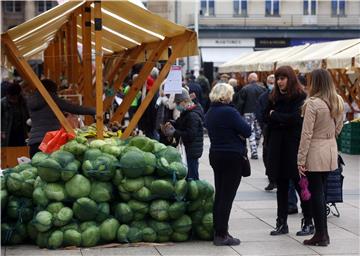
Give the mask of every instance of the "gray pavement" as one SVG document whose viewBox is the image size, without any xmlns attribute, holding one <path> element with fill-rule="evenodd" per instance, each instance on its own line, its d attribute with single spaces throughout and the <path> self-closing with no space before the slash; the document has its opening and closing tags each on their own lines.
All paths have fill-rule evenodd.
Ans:
<svg viewBox="0 0 360 256">
<path fill-rule="evenodd" d="M 53 250 L 39 249 L 35 246 L 10 246 L 1 249 L 1 255 L 52 255 L 81 255 L 85 256 L 106 255 L 161 255 L 165 256 L 188 255 L 226 256 L 253 255 L 360 255 L 360 217 L 359 213 L 360 177 L 360 156 L 353 156 L 342 154 L 346 165 L 344 169 L 344 184 L 343 188 L 344 198 L 344 203 L 337 204 L 340 214 L 339 218 L 330 214 L 328 221 L 329 232 L 331 243 L 328 247 L 319 247 L 305 246 L 301 243 L 306 237 L 298 237 L 294 234 L 300 229 L 301 213 L 289 216 L 289 234 L 275 237 L 268 235 L 275 224 L 276 214 L 276 192 L 265 192 L 263 188 L 267 185 L 262 159 L 256 160 L 251 160 L 252 172 L 251 176 L 242 180 L 234 202 L 229 224 L 231 233 L 242 241 L 239 246 L 227 247 L 214 247 L 211 242 L 193 241 L 168 245 L 112 248 L 102 249 Z M 204 153 L 200 163 L 200 177 L 207 180 L 213 184 L 213 174 L 208 159 L 209 141 L 206 137 Z"/>
</svg>

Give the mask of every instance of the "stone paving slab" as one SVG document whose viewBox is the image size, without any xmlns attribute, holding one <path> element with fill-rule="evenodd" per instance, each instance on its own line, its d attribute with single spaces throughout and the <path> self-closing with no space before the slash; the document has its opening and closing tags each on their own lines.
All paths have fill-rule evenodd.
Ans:
<svg viewBox="0 0 360 256">
<path fill-rule="evenodd" d="M 81 249 L 81 252 L 82 256 L 112 256 L 121 255 L 148 256 L 157 256 L 161 255 L 155 247 L 130 247 L 126 248 L 119 248 L 89 249 Z"/>
</svg>

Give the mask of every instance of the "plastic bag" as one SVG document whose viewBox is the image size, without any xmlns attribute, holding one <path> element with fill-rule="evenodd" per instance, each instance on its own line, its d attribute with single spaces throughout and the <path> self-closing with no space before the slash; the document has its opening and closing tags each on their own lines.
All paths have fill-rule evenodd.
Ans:
<svg viewBox="0 0 360 256">
<path fill-rule="evenodd" d="M 307 201 L 310 200 L 311 196 L 311 194 L 308 188 L 309 182 L 308 184 L 308 180 L 306 176 L 301 176 L 299 183 L 300 189 L 301 187 L 301 192 L 300 194 L 301 198 L 303 201 Z"/>
<path fill-rule="evenodd" d="M 70 140 L 75 138 L 75 135 L 67 133 L 64 129 L 64 128 L 59 129 L 61 130 L 51 131 L 46 133 L 43 140 L 40 145 L 39 148 L 42 152 L 47 153 L 51 153 L 59 149 L 59 148 Z"/>
<path fill-rule="evenodd" d="M 187 159 L 185 147 L 183 143 L 181 138 L 180 137 L 179 143 L 177 147 L 177 148 L 181 155 L 182 161 L 182 162 L 186 167 L 188 166 L 187 161 Z"/>
</svg>

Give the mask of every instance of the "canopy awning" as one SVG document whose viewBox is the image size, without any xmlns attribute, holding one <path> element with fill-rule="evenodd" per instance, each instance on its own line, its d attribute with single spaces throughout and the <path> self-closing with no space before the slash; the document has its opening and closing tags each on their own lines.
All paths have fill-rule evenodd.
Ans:
<svg viewBox="0 0 360 256">
<path fill-rule="evenodd" d="M 283 48 L 279 48 L 261 51 L 257 51 L 249 54 L 240 56 L 236 59 L 219 66 L 219 72 L 239 72 L 262 71 L 272 71 L 276 67 L 285 65 L 289 65 L 303 73 L 307 73 L 314 69 L 322 67 L 322 62 L 327 63 L 327 68 L 345 68 L 358 67 L 360 62 L 360 39 L 350 39 L 323 43 L 309 44 Z"/>
<path fill-rule="evenodd" d="M 327 66 L 327 68 L 332 69 L 338 69 L 342 68 L 349 69 L 352 67 L 360 67 L 360 43 L 357 44 L 347 49 L 327 58 L 326 60 Z"/>
<path fill-rule="evenodd" d="M 103 29 L 102 35 L 103 53 L 108 55 L 121 52 L 143 44 L 160 42 L 165 38 L 172 38 L 182 34 L 189 30 L 184 27 L 167 20 L 127 0 L 120 1 L 102 1 L 102 21 Z M 55 37 L 64 24 L 70 20 L 71 14 L 79 10 L 86 1 L 68 1 L 49 10 L 30 20 L 11 29 L 6 32 L 14 42 L 16 46 L 26 60 L 37 54 L 44 51 Z M 197 41 L 196 37 L 187 42 L 183 51 L 180 57 L 197 55 Z M 81 16 L 78 20 L 78 39 L 81 39 Z M 93 49 L 95 44 L 94 33 L 94 25 L 92 21 L 91 29 L 92 31 L 92 41 Z M 91 9 L 93 19 L 93 6 Z"/>
</svg>

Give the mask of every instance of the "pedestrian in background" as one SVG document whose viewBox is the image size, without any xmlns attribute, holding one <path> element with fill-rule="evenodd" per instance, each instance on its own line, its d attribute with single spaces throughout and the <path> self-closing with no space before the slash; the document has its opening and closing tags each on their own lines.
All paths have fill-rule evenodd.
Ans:
<svg viewBox="0 0 360 256">
<path fill-rule="evenodd" d="M 304 103 L 303 110 L 304 121 L 303 123 L 297 161 L 299 174 L 307 176 L 309 183 L 309 190 L 311 194 L 310 200 L 312 205 L 315 225 L 315 233 L 312 238 L 304 241 L 304 245 L 310 245 L 327 246 L 330 242 L 327 225 L 326 208 L 326 203 L 324 194 L 326 179 L 329 172 L 338 169 L 338 155 L 336 137 L 340 134 L 343 124 L 343 99 L 338 95 L 330 74 L 326 69 L 316 69 L 311 74 L 311 82 L 308 100 Z"/>
<path fill-rule="evenodd" d="M 200 85 L 195 81 L 195 76 L 192 74 L 187 72 L 185 80 L 187 87 L 188 87 L 190 96 L 193 102 L 197 104 L 201 104 L 202 102 L 202 90 Z"/>
<path fill-rule="evenodd" d="M 205 113 L 206 113 L 209 107 L 209 101 L 210 85 L 209 80 L 205 77 L 203 69 L 202 68 L 199 72 L 199 76 L 197 77 L 196 82 L 197 83 L 199 84 L 202 90 L 202 100 L 201 104 Z"/>
<path fill-rule="evenodd" d="M 282 66 L 277 69 L 275 73 L 275 86 L 269 96 L 269 104 L 266 115 L 269 130 L 268 139 L 268 161 L 271 174 L 275 179 L 277 184 L 277 218 L 275 230 L 271 231 L 270 235 L 279 235 L 288 233 L 287 216 L 288 218 L 288 199 L 289 181 L 292 180 L 298 193 L 300 193 L 299 178 L 297 167 L 297 155 L 300 139 L 302 126 L 301 109 L 305 99 L 306 95 L 293 70 L 290 66 Z M 311 202 L 301 200 L 301 205 L 304 218 L 301 231 L 297 232 L 297 235 L 311 235 L 315 230 L 312 223 Z"/>
<path fill-rule="evenodd" d="M 210 94 L 211 104 L 205 118 L 205 125 L 208 130 L 210 141 L 210 147 L 209 160 L 214 172 L 215 188 L 215 198 L 213 211 L 214 229 L 215 231 L 213 243 L 218 246 L 225 245 L 236 245 L 240 244 L 240 240 L 231 236 L 228 231 L 228 222 L 233 202 L 243 174 L 244 166 L 244 156 L 246 153 L 246 145 L 245 138 L 249 137 L 251 133 L 251 128 L 240 115 L 239 113 L 231 103 L 234 91 L 231 85 L 227 84 L 216 84 L 213 88 Z"/>
<path fill-rule="evenodd" d="M 9 147 L 13 146 L 25 146 L 29 128 L 26 123 L 29 115 L 25 100 L 22 95 L 21 90 L 21 86 L 17 82 L 13 83 L 7 82 L 3 97 L 1 100 L 1 146 Z"/>
<path fill-rule="evenodd" d="M 184 87 L 181 94 L 176 94 L 175 97 L 176 109 L 180 111 L 180 117 L 176 121 L 172 122 L 168 122 L 163 126 L 162 131 L 165 136 L 170 137 L 174 137 L 177 143 L 179 143 L 181 139 L 185 149 L 188 168 L 188 174 L 187 179 L 199 180 L 199 175 L 198 171 L 199 167 L 199 159 L 202 155 L 203 149 L 203 124 L 204 118 L 202 109 L 200 105 L 193 103 L 188 92 Z"/>
<path fill-rule="evenodd" d="M 30 158 L 36 153 L 40 151 L 38 148 L 44 137 L 46 133 L 50 131 L 59 130 L 61 126 L 57 118 L 54 113 L 51 109 L 38 90 L 34 94 L 28 95 L 27 100 L 27 104 L 31 120 L 31 128 L 28 143 L 30 147 L 29 152 Z M 95 108 L 86 107 L 72 104 L 69 102 L 60 98 L 57 94 L 57 84 L 53 81 L 49 79 L 40 80 L 44 86 L 60 109 L 61 111 L 80 115 L 90 115 L 94 116 L 96 113 Z"/>
<path fill-rule="evenodd" d="M 248 84 L 242 88 L 240 92 L 239 107 L 240 112 L 244 117 L 246 121 L 251 127 L 252 131 L 251 135 L 249 139 L 251 154 L 251 159 L 258 159 L 257 148 L 259 144 L 261 136 L 261 129 L 255 115 L 256 109 L 256 104 L 258 99 L 260 95 L 266 91 L 266 89 L 258 84 L 258 77 L 256 73 L 251 73 L 248 77 Z"/>
<path fill-rule="evenodd" d="M 256 119 L 258 120 L 263 136 L 263 161 L 265 168 L 265 173 L 268 178 L 269 183 L 268 184 L 265 188 L 266 191 L 271 191 L 276 188 L 276 182 L 274 178 L 273 176 L 272 178 L 271 172 L 269 168 L 268 149 L 268 141 L 269 143 L 268 136 L 269 133 L 268 128 L 268 124 L 266 121 L 266 110 L 268 109 L 269 101 L 269 96 L 274 86 L 275 80 L 275 76 L 272 74 L 267 77 L 266 86 L 267 90 L 262 94 L 260 96 L 257 102 L 256 111 L 255 116 L 256 114 Z"/>
</svg>

